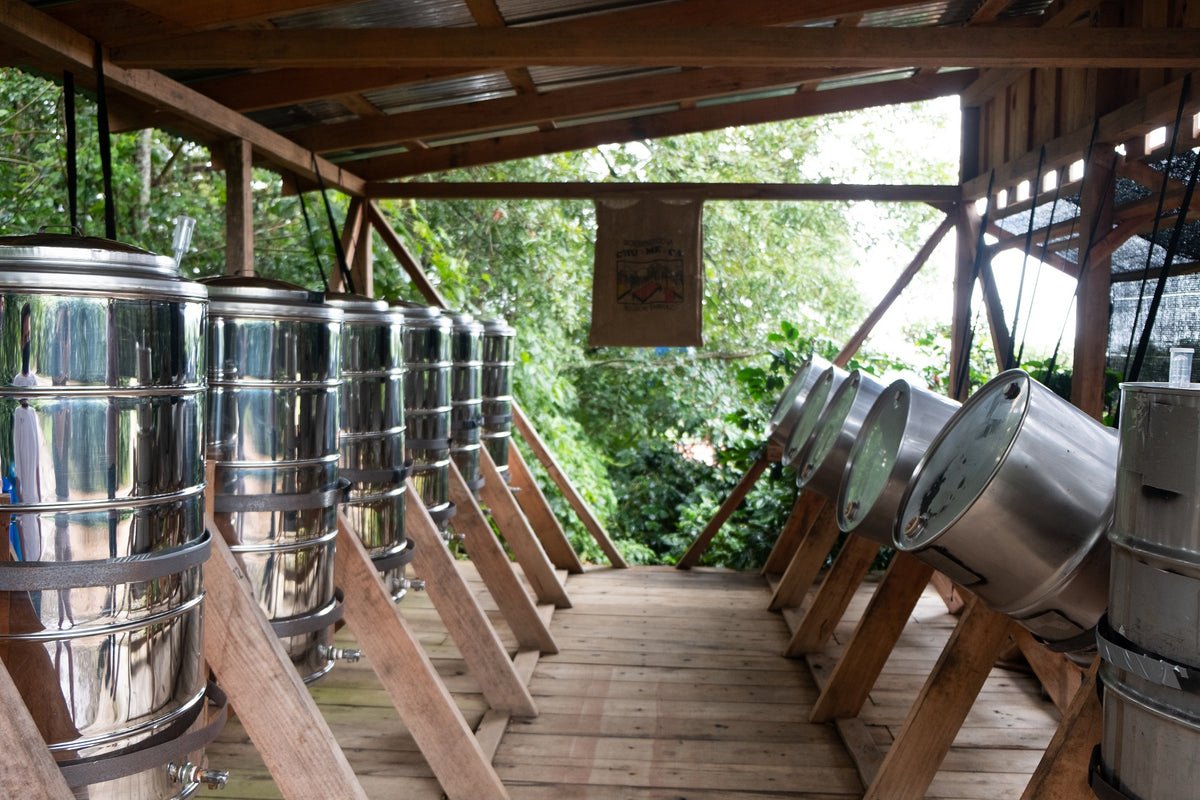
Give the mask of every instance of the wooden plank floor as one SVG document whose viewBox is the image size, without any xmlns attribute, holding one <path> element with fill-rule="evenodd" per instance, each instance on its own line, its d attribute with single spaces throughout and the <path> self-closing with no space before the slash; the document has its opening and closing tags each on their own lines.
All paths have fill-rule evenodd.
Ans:
<svg viewBox="0 0 1200 800">
<path fill-rule="evenodd" d="M 515 800 L 825 800 L 860 797 L 863 791 L 855 766 L 834 727 L 806 722 L 817 690 L 807 664 L 780 656 L 789 634 L 782 616 L 765 611 L 770 595 L 761 575 L 726 571 L 638 567 L 622 571 L 598 569 L 568 579 L 574 607 L 554 612 L 551 628 L 562 652 L 539 659 L 529 685 L 542 714 L 535 719 L 511 721 L 493 761 Z M 1026 676 L 995 669 L 928 796 L 948 800 L 1018 796 L 1057 723 L 1057 713 Z M 341 665 L 311 689 L 370 797 L 436 799 L 442 792 L 366 663 Z M 919 605 L 861 717 L 872 740 L 885 751 L 955 623 L 936 596 L 929 592 Z M 416 593 L 402 607 L 473 728 L 481 721 L 487 705 L 425 596 Z M 234 772 L 227 790 L 201 794 L 233 800 L 280 797 L 240 726 L 234 720 L 209 751 L 212 766 Z M 871 586 L 861 588 L 827 653 L 838 654 L 870 595 Z M 461 564 L 511 650 L 514 642 L 468 563 Z"/>
</svg>

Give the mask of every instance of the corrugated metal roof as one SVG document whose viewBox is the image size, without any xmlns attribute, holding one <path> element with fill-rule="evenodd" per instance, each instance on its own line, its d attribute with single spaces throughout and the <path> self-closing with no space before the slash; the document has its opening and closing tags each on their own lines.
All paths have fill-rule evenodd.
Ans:
<svg viewBox="0 0 1200 800">
<path fill-rule="evenodd" d="M 662 4 L 662 0 L 497 0 L 497 5 L 503 17 L 508 24 L 535 24 L 583 15 L 620 10 L 642 6 Z"/>
<path fill-rule="evenodd" d="M 556 123 L 556 127 L 561 128 L 573 127 L 582 125 L 598 123 L 671 112 L 679 110 L 678 104 L 666 104 L 658 106 L 620 111 L 570 119 Z"/>
<path fill-rule="evenodd" d="M 280 28 L 426 27 L 453 27 L 474 25 L 475 21 L 463 0 L 367 0 L 361 2 L 293 15 L 284 16 L 271 21 Z"/>
<path fill-rule="evenodd" d="M 274 130 L 285 131 L 324 123 L 329 124 L 352 120 L 359 118 L 339 103 L 331 100 L 323 100 L 279 108 L 268 109 L 247 113 L 248 117 L 256 122 Z"/>
<path fill-rule="evenodd" d="M 816 91 L 822 91 L 878 83 L 883 83 L 912 77 L 916 71 L 912 69 L 903 69 L 876 73 L 865 75 L 858 75 L 842 78 L 838 78 L 820 82 L 816 87 Z"/>
<path fill-rule="evenodd" d="M 534 126 L 523 126 L 506 129 L 467 134 L 443 139 L 429 140 L 425 142 L 429 147 L 439 147 L 506 136 L 510 136 L 537 132 L 538 128 Z"/>
<path fill-rule="evenodd" d="M 891 9 L 886 9 L 865 14 L 859 24 L 862 27 L 907 27 L 945 25 L 961 25 L 966 23 L 979 5 L 978 0 L 935 0 L 937 1 Z"/>
<path fill-rule="evenodd" d="M 657 74 L 671 74 L 681 72 L 679 68 L 642 69 L 619 67 L 542 67 L 532 66 L 527 69 L 540 92 L 571 88 L 616 79 Z"/>
<path fill-rule="evenodd" d="M 362 96 L 386 113 L 397 113 L 514 96 L 515 92 L 505 75 L 499 71 L 444 80 L 402 85 L 364 92 Z"/>
</svg>

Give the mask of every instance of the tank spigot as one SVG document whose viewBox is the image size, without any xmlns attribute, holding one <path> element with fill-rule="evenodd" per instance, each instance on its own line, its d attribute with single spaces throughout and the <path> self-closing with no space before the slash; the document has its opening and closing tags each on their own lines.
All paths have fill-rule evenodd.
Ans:
<svg viewBox="0 0 1200 800">
<path fill-rule="evenodd" d="M 229 772 L 224 770 L 214 770 L 201 767 L 189 762 L 179 765 L 172 762 L 167 765 L 168 777 L 174 782 L 184 785 L 198 784 L 203 783 L 210 789 L 225 789 L 229 779 Z"/>
<path fill-rule="evenodd" d="M 461 533 L 453 532 L 446 530 L 440 532 L 441 537 L 446 543 L 455 542 L 460 542 L 465 540 L 465 535 Z"/>
<path fill-rule="evenodd" d="M 345 661 L 351 663 L 356 663 L 362 658 L 362 654 L 359 649 L 349 648 L 342 648 L 334 646 L 322 645 L 318 647 L 318 653 L 319 657 L 326 660 L 341 661 Z"/>
<path fill-rule="evenodd" d="M 859 501 L 851 501 L 845 506 L 844 513 L 845 518 L 849 521 L 855 520 L 858 514 L 859 508 Z"/>
</svg>

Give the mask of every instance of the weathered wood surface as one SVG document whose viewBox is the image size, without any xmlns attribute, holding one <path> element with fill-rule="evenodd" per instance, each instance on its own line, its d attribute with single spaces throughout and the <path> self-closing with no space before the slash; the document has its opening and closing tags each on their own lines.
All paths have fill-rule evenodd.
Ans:
<svg viewBox="0 0 1200 800">
<path fill-rule="evenodd" d="M 509 468 L 511 487 L 518 503 L 544 550 L 556 568 L 565 570 L 571 574 L 580 574 L 584 569 L 561 525 L 553 513 L 543 492 L 536 482 L 518 448 L 511 445 L 509 453 Z"/>
<path fill-rule="evenodd" d="M 808 533 L 798 546 L 769 603 L 769 609 L 774 610 L 799 606 L 812 586 L 836 540 L 839 531 L 836 519 L 836 510 L 833 503 L 826 502 Z"/>
<path fill-rule="evenodd" d="M 826 502 L 824 498 L 814 492 L 801 492 L 797 497 L 792 509 L 762 569 L 762 574 L 783 574 L 800 544 L 809 531 Z"/>
<path fill-rule="evenodd" d="M 29 800 L 59 800 L 71 797 L 71 793 L 58 769 L 8 671 L 0 663 L 0 702 L 4 711 L 0 715 L 0 744 L 4 749 L 5 756 L 0 761 L 0 793 L 8 797 L 20 797 Z"/>
</svg>

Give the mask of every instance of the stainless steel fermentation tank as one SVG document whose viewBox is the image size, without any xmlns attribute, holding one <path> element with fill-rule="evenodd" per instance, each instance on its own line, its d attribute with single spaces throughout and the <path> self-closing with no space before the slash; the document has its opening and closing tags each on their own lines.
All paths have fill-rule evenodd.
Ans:
<svg viewBox="0 0 1200 800">
<path fill-rule="evenodd" d="M 190 796 L 204 773 L 186 760 L 215 730 L 182 737 L 189 727 L 200 726 L 207 680 L 202 658 L 202 567 L 210 546 L 203 526 L 204 287 L 180 279 L 174 261 L 110 241 L 58 235 L 0 238 L 0 469 L 9 505 L 3 506 L 0 580 L 5 610 L 0 616 L 0 656 L 77 797 L 93 800 L 144 800 Z"/>
<path fill-rule="evenodd" d="M 451 346 L 451 456 L 471 491 L 477 492 L 483 484 L 480 462 L 482 415 L 482 344 L 483 325 L 467 312 L 451 314 L 452 327 Z"/>
<path fill-rule="evenodd" d="M 482 412 L 483 420 L 482 439 L 502 478 L 509 482 L 509 450 L 511 446 L 513 373 L 515 340 L 515 329 L 500 319 L 483 319 L 483 337 Z"/>
<path fill-rule="evenodd" d="M 836 498 L 851 448 L 858 437 L 862 423 L 877 398 L 883 392 L 884 386 L 861 371 L 852 371 L 834 392 L 793 464 L 797 474 L 797 485 L 816 492 L 830 499 Z"/>
<path fill-rule="evenodd" d="M 820 357 L 813 355 L 803 362 L 778 400 L 769 420 L 765 432 L 765 439 L 769 445 L 779 448 L 781 452 L 786 448 L 792 432 L 812 389 L 823 372 L 830 368 L 830 364 Z"/>
<path fill-rule="evenodd" d="M 1118 446 L 1116 432 L 1100 424 L 1018 369 L 997 376 L 968 399 L 933 441 L 905 490 L 893 533 L 895 546 L 911 552 L 975 594 L 993 608 L 1012 617 L 1055 649 L 1071 652 L 1094 647 L 1093 629 L 1107 606 L 1109 554 L 1106 532 L 1112 523 Z"/>
<path fill-rule="evenodd" d="M 209 325 L 209 407 L 207 431 L 208 458 L 215 462 L 214 507 L 218 528 L 242 563 L 259 602 L 301 676 L 308 682 L 325 674 L 342 654 L 332 646 L 333 625 L 342 611 L 334 586 L 336 511 L 345 487 L 339 481 L 338 423 L 342 310 L 322 302 L 322 295 L 283 282 L 253 277 L 227 277 L 205 280 L 210 294 Z"/>
<path fill-rule="evenodd" d="M 1094 765 L 1093 781 L 1108 785 L 1115 793 L 1108 796 L 1154 800 L 1195 796 L 1200 779 L 1200 763 L 1195 756 L 1200 746 L 1200 650 L 1200 387 L 1170 387 L 1165 384 L 1123 383 L 1115 523 L 1111 531 L 1112 557 L 1109 615 L 1098 631 L 1104 711 L 1100 758 Z"/>
<path fill-rule="evenodd" d="M 840 530 L 854 533 L 886 546 L 891 546 L 894 524 L 905 488 L 919 461 L 931 443 L 960 405 L 955 401 L 913 386 L 905 380 L 898 380 L 889 385 L 876 399 L 862 422 L 846 462 L 837 497 L 837 517 Z"/>
<path fill-rule="evenodd" d="M 833 394 L 846 378 L 848 374 L 837 366 L 828 366 L 816 375 L 811 385 L 804 394 L 799 410 L 791 413 L 794 420 L 783 450 L 782 462 L 785 467 L 796 469 L 800 466 L 799 459 L 823 412 Z M 795 402 L 801 402 L 798 395 Z"/>
<path fill-rule="evenodd" d="M 450 381 L 452 321 L 437 308 L 402 301 L 393 306 L 402 309 L 404 317 L 403 354 L 407 372 L 404 385 L 404 398 L 407 427 L 406 451 L 412 463 L 412 478 L 415 489 L 438 527 L 444 530 L 455 509 L 449 500 L 449 480 L 451 417 Z"/>
<path fill-rule="evenodd" d="M 343 507 L 346 518 L 367 549 L 395 600 L 402 599 L 410 584 L 405 575 L 405 565 L 411 561 L 413 550 L 405 532 L 406 468 L 404 452 L 405 432 L 403 389 L 405 372 L 403 356 L 403 313 L 383 301 L 352 294 L 327 294 L 324 301 L 344 313 L 341 337 L 341 389 L 339 401 L 339 476 L 349 482 L 348 498 Z"/>
</svg>

